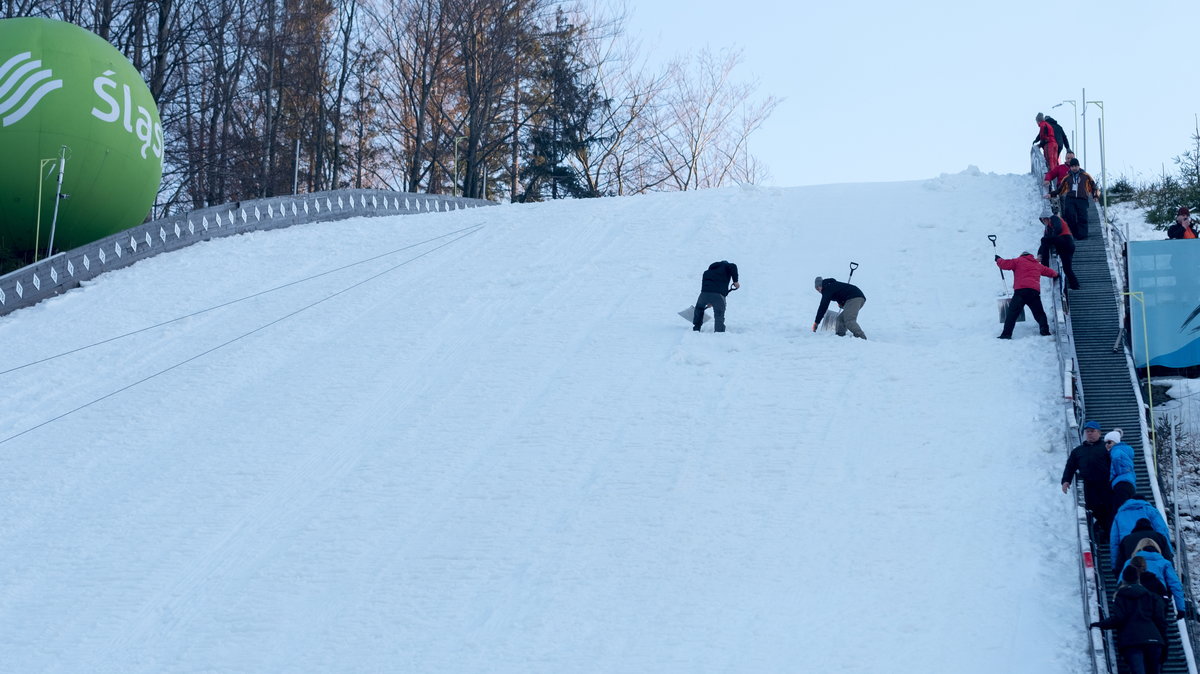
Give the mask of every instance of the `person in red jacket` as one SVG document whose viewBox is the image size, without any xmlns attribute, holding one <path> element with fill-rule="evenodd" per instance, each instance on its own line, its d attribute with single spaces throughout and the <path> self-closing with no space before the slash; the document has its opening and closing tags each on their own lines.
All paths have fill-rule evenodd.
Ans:
<svg viewBox="0 0 1200 674">
<path fill-rule="evenodd" d="M 1043 188 L 1048 190 L 1042 197 L 1049 199 L 1052 207 L 1057 205 L 1060 211 L 1062 207 L 1061 198 L 1057 193 L 1059 187 L 1064 179 L 1069 173 L 1069 162 L 1076 157 L 1072 151 L 1068 150 L 1065 156 L 1065 161 L 1057 166 L 1049 170 L 1045 175 L 1043 181 Z"/>
<path fill-rule="evenodd" d="M 1035 120 L 1039 128 L 1039 132 L 1033 143 L 1042 149 L 1049 169 L 1053 169 L 1059 165 L 1059 149 L 1053 128 L 1050 124 L 1046 122 L 1043 113 L 1039 112 L 1036 116 Z"/>
<path fill-rule="evenodd" d="M 1005 259 L 996 254 L 995 261 L 1000 269 L 1013 271 L 1014 283 L 1014 296 L 1009 305 L 1002 332 L 998 337 L 1002 339 L 1011 339 L 1016 320 L 1025 306 L 1029 306 L 1043 336 L 1050 335 L 1047 317 L 1040 298 L 1040 280 L 1042 276 L 1058 278 L 1057 272 L 1039 263 L 1032 253 L 1026 251 L 1015 259 Z"/>
</svg>

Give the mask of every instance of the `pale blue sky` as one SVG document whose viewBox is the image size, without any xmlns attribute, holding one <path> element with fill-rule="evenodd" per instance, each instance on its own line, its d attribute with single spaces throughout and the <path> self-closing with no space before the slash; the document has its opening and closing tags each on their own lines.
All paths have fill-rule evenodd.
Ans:
<svg viewBox="0 0 1200 674">
<path fill-rule="evenodd" d="M 759 92 L 786 99 L 751 141 L 751 152 L 769 165 L 774 186 L 921 179 L 977 166 L 985 172 L 1008 173 L 1028 171 L 1028 148 L 1037 131 L 1033 118 L 1039 110 L 1056 117 L 1070 135 L 1074 126 L 1071 104 L 1050 108 L 1065 99 L 1079 100 L 1085 87 L 1088 99 L 1104 101 L 1106 132 L 1105 158 L 1110 181 L 1121 175 L 1152 177 L 1190 146 L 1200 101 L 1200 1 L 996 2 L 980 5 L 968 2 L 791 2 L 764 0 L 629 0 L 628 34 L 642 39 L 643 50 L 658 61 L 702 46 L 743 48 L 741 79 L 759 79 Z M 1089 105 L 1086 168 L 1099 179 L 1102 167 L 1097 129 L 1100 107 Z M 1082 131 L 1077 131 L 1075 145 L 1082 145 Z"/>
</svg>

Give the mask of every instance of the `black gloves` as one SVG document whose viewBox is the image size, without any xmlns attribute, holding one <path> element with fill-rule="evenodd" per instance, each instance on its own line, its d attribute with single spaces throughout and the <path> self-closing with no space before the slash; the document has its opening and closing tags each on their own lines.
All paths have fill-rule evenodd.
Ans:
<svg viewBox="0 0 1200 674">
<path fill-rule="evenodd" d="M 1097 628 L 1101 625 L 1100 624 L 1099 622 L 1093 622 L 1089 624 L 1089 628 Z"/>
<path fill-rule="evenodd" d="M 994 259 L 998 261 L 999 260 L 1001 259 L 1001 255 L 1000 257 L 998 254 L 994 256 Z"/>
</svg>

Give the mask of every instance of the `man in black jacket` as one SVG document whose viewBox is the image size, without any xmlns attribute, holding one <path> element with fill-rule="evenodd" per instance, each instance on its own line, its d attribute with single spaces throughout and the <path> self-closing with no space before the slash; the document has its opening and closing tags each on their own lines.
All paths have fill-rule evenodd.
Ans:
<svg viewBox="0 0 1200 674">
<path fill-rule="evenodd" d="M 1090 513 L 1094 522 L 1093 532 L 1098 543 L 1107 541 L 1113 518 L 1113 494 L 1110 482 L 1110 456 L 1105 444 L 1101 441 L 1100 424 L 1095 421 L 1087 421 L 1084 425 L 1084 440 L 1080 445 L 1073 449 L 1068 458 L 1062 475 L 1061 484 L 1063 493 L 1067 493 L 1077 472 L 1084 484 L 1085 506 Z M 1121 541 L 1113 541 L 1114 546 Z"/>
<path fill-rule="evenodd" d="M 1060 151 L 1072 152 L 1069 143 L 1067 134 L 1061 125 L 1052 117 L 1047 116 L 1043 119 L 1052 127 Z"/>
<path fill-rule="evenodd" d="M 696 303 L 693 319 L 693 331 L 700 331 L 703 322 L 704 312 L 707 306 L 712 305 L 714 312 L 715 332 L 725 332 L 725 324 L 724 320 L 726 305 L 726 296 L 731 291 L 730 282 L 733 289 L 740 287 L 737 265 L 723 260 L 712 263 L 702 275 L 702 287 Z"/>
<path fill-rule="evenodd" d="M 831 301 L 836 301 L 842 310 L 837 318 L 836 331 L 837 336 L 844 336 L 848 330 L 857 338 L 866 339 L 866 336 L 857 322 L 857 316 L 865 302 L 865 296 L 857 286 L 847 283 L 839 282 L 831 278 L 824 278 L 817 276 L 815 280 L 815 290 L 821 294 L 822 298 L 811 330 L 815 332 L 826 312 Z"/>
</svg>

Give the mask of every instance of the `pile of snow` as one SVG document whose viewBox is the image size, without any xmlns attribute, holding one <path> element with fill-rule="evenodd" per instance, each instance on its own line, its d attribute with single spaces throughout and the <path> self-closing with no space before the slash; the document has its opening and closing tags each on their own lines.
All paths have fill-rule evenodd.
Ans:
<svg viewBox="0 0 1200 674">
<path fill-rule="evenodd" d="M 1072 508 L 1057 486 L 1064 459 L 1054 343 L 1023 322 L 1011 342 L 999 342 L 996 299 L 1001 283 L 987 235 L 995 233 L 1003 256 L 1035 249 L 1041 230 L 1033 178 L 968 171 L 924 181 L 779 189 L 742 188 L 326 223 L 216 240 L 105 275 L 88 286 L 0 320 L 1 371 L 331 270 L 338 271 L 2 376 L 7 398 L 0 425 L 0 652 L 11 671 L 454 671 L 458 672 L 775 671 L 1083 672 L 1085 647 Z M 868 301 L 859 318 L 869 342 L 809 331 L 820 296 L 811 289 L 814 275 L 844 280 L 851 260 Z M 696 333 L 675 313 L 695 300 L 703 269 L 720 258 L 739 264 L 743 289 L 730 296 L 726 334 Z M 435 237 L 476 225 L 456 241 Z"/>
</svg>

